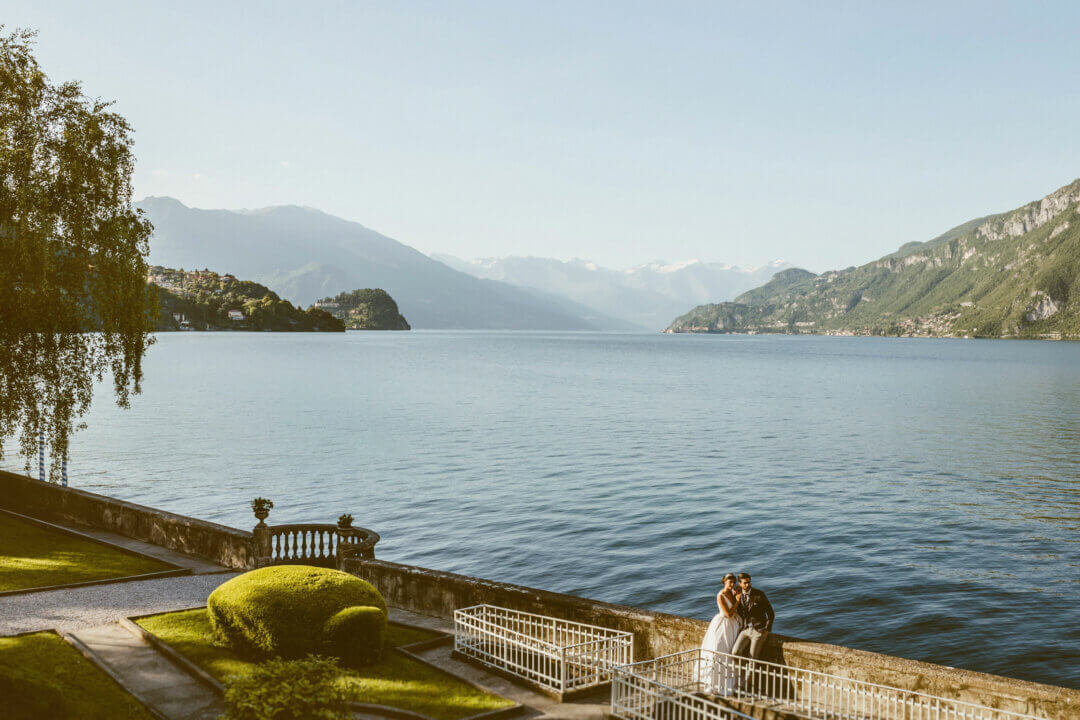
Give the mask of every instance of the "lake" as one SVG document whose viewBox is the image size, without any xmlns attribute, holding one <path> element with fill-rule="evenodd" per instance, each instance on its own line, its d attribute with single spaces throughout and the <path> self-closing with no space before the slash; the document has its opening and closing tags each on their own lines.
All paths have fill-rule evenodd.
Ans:
<svg viewBox="0 0 1080 720">
<path fill-rule="evenodd" d="M 382 558 L 709 619 L 722 574 L 749 571 L 777 608 L 777 633 L 1071 687 L 1080 683 L 1080 344 L 974 340 L 415 331 L 410 333 L 289 334 L 163 333 L 147 355 L 144 391 L 124 412 L 100 388 L 86 428 L 72 442 L 71 485 L 243 528 L 255 523 L 247 504 L 257 494 L 277 503 L 269 522 L 332 522 L 344 511 L 383 536 L 376 553 Z"/>
</svg>

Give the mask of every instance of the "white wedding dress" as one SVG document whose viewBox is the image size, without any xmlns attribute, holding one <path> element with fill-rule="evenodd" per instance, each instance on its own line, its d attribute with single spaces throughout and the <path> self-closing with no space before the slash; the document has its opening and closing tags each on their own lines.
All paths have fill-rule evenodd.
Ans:
<svg viewBox="0 0 1080 720">
<path fill-rule="evenodd" d="M 735 669 L 725 659 L 703 652 L 700 671 L 700 677 L 705 691 L 723 695 L 730 695 L 736 690 L 737 676 Z M 710 623 L 701 645 L 703 650 L 709 650 L 719 653 L 730 653 L 740 630 L 740 624 L 737 618 L 726 616 L 721 612 L 716 614 Z M 721 595 L 720 600 L 730 612 L 734 612 L 735 605 L 726 595 Z"/>
</svg>

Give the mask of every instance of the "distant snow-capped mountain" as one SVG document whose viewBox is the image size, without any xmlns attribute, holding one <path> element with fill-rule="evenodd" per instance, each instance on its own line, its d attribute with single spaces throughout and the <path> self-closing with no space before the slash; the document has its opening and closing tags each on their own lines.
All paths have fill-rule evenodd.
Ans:
<svg viewBox="0 0 1080 720">
<path fill-rule="evenodd" d="M 688 303 L 721 302 L 768 282 L 776 272 L 791 266 L 786 262 L 776 261 L 764 266 L 745 270 L 729 264 L 706 262 L 696 259 L 675 263 L 659 260 L 623 270 L 608 269 L 587 260 L 575 258 L 569 261 L 536 257 L 508 257 L 465 260 L 453 256 L 437 254 L 432 257 L 456 269 L 484 279 L 495 280 L 563 296 L 605 314 L 617 317 L 647 329 L 659 329 L 670 321 L 669 310 L 684 310 Z"/>
<path fill-rule="evenodd" d="M 622 322 L 563 298 L 458 272 L 408 246 L 360 225 L 310 208 L 285 206 L 240 211 L 191 209 L 173 198 L 151 197 L 136 203 L 155 225 L 150 245 L 150 262 L 173 268 L 209 268 L 222 273 L 232 273 L 267 286 L 284 298 L 306 306 L 318 299 L 361 288 L 381 288 L 389 292 L 414 328 L 582 330 L 623 330 Z"/>
</svg>

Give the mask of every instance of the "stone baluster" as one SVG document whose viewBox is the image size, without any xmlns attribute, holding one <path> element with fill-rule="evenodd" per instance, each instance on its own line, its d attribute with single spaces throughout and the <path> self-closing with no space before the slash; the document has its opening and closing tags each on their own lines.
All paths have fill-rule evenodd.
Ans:
<svg viewBox="0 0 1080 720">
<path fill-rule="evenodd" d="M 266 526 L 262 519 L 266 517 L 267 511 L 260 511 L 260 524 L 252 531 L 255 539 L 257 567 L 273 564 L 307 564 L 342 567 L 345 559 L 374 558 L 373 548 L 379 536 L 367 529 L 318 524 L 305 524 Z"/>
</svg>

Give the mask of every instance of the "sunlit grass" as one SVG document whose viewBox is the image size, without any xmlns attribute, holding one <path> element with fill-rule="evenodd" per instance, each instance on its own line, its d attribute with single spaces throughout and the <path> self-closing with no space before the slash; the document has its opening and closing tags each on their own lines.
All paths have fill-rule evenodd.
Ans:
<svg viewBox="0 0 1080 720">
<path fill-rule="evenodd" d="M 452 720 L 512 705 L 510 701 L 482 692 L 439 671 L 396 652 L 388 650 L 381 661 L 374 665 L 357 669 L 343 668 L 339 682 L 357 692 L 356 701 L 386 705 L 414 711 L 442 720 Z M 158 615 L 138 620 L 138 624 L 170 645 L 221 682 L 226 682 L 231 676 L 246 675 L 256 663 L 237 656 L 229 649 L 215 643 L 207 612 L 200 609 Z M 420 630 L 391 625 L 387 629 L 389 647 L 411 644 L 436 636 Z"/>
<path fill-rule="evenodd" d="M 7 720 L 47 720 L 55 717 L 70 720 L 152 720 L 150 713 L 100 670 L 55 633 L 44 632 L 16 637 L 0 637 L 0 716 Z"/>
<path fill-rule="evenodd" d="M 64 533 L 50 530 L 0 513 L 0 591 L 21 590 L 136 575 L 174 569 L 170 565 L 151 559 L 146 559 Z"/>
</svg>

